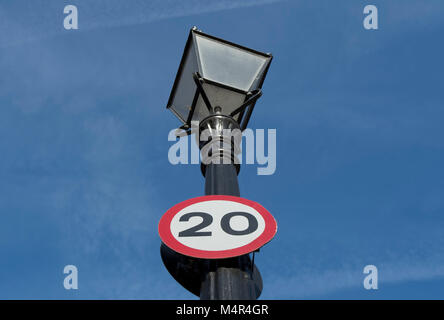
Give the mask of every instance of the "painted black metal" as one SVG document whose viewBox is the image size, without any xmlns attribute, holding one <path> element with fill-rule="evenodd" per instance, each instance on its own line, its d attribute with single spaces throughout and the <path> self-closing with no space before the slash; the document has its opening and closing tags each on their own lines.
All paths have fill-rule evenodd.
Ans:
<svg viewBox="0 0 444 320">
<path fill-rule="evenodd" d="M 193 78 L 196 84 L 198 90 L 210 114 L 214 113 L 213 112 L 213 108 L 203 88 L 202 83 L 201 84 L 202 79 L 197 72 L 193 74 Z M 192 108 L 194 112 L 195 106 L 195 105 Z"/>
<path fill-rule="evenodd" d="M 250 105 L 256 102 L 257 99 L 262 95 L 262 91 L 259 89 L 257 90 L 255 90 L 253 94 L 240 106 L 233 111 L 230 115 L 230 116 L 234 117 L 233 116 L 243 111 Z M 239 125 L 240 123 L 241 117 L 240 119 L 239 117 Z"/>
<path fill-rule="evenodd" d="M 167 105 L 167 109 L 168 109 L 172 106 L 172 102 L 175 96 L 178 84 L 182 75 L 183 70 L 185 65 L 185 62 L 189 52 L 189 49 L 192 43 L 192 30 L 194 29 L 191 29 L 184 49 L 181 61 L 179 65 L 179 68 L 174 81 L 171 93 L 170 94 Z M 184 124 L 186 123 L 184 119 L 178 114 L 175 111 L 174 113 Z M 175 109 L 170 109 L 173 110 Z"/>
<path fill-rule="evenodd" d="M 189 114 L 187 119 L 186 124 L 188 127 L 188 129 L 191 125 L 192 118 L 195 111 L 196 106 L 199 96 L 199 90 L 196 90 L 194 95 L 193 100 Z"/>
<path fill-rule="evenodd" d="M 165 245 L 166 244 L 161 243 L 160 252 L 162 260 L 167 270 L 175 280 L 187 290 L 196 296 L 200 298 L 202 284 L 204 279 L 207 275 L 206 271 L 214 267 L 210 260 L 205 260 L 186 256 L 176 252 Z M 263 285 L 262 279 L 259 271 L 252 261 L 248 260 L 246 263 L 250 263 L 250 268 L 253 268 L 252 278 L 254 282 L 254 291 L 256 299 L 259 297 L 262 291 Z M 212 273 L 209 277 L 216 277 Z M 221 276 L 219 280 L 215 279 L 217 281 L 221 282 Z"/>
<path fill-rule="evenodd" d="M 214 260 L 207 261 L 207 270 L 200 292 L 200 300 L 254 300 L 258 298 L 262 291 L 262 281 L 258 269 L 254 267 L 253 277 L 251 274 L 251 262 L 248 255 L 235 258 L 214 261 Z"/>
<path fill-rule="evenodd" d="M 202 259 L 186 256 L 176 252 L 168 247 L 163 243 L 161 243 L 160 252 L 162 260 L 166 268 L 173 278 L 188 291 L 199 297 L 201 288 L 203 269 L 204 271 L 204 264 Z"/>
<path fill-rule="evenodd" d="M 206 165 L 202 163 L 201 164 L 201 172 L 203 177 L 207 176 L 206 175 L 206 171 L 207 165 Z M 239 174 L 240 170 L 240 164 L 235 164 L 235 166 L 237 174 Z"/>
<path fill-rule="evenodd" d="M 252 300 L 257 299 L 261 292 L 262 288 L 258 291 L 259 287 L 255 284 L 254 273 L 252 278 L 252 263 L 248 254 L 238 257 L 226 259 L 207 260 L 205 264 L 206 267 L 200 293 L 201 300 L 239 300 L 237 299 Z M 205 195 L 225 195 L 240 196 L 236 167 L 232 164 L 210 164 L 206 166 L 205 183 Z"/>
<path fill-rule="evenodd" d="M 246 128 L 255 106 L 255 103 L 254 103 L 252 104 L 251 104 L 247 111 L 245 116 L 240 124 L 241 130 L 242 131 L 244 131 Z"/>
<path fill-rule="evenodd" d="M 240 194 L 237 177 L 237 172 L 235 166 L 231 164 L 207 164 L 205 172 L 205 195 L 225 195 L 240 196 Z"/>
</svg>

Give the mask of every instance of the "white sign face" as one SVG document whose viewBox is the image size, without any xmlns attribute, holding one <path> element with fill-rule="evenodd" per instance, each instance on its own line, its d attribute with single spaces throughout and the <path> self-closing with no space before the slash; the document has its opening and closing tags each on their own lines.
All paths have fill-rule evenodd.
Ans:
<svg viewBox="0 0 444 320">
<path fill-rule="evenodd" d="M 170 209 L 162 218 L 159 224 L 159 233 L 164 243 L 172 249 L 186 255 L 202 258 L 224 258 L 242 255 L 254 251 L 269 241 L 275 234 L 277 227 L 276 222 L 269 212 L 257 203 L 240 197 L 224 196 L 204 196 L 182 202 Z"/>
<path fill-rule="evenodd" d="M 217 251 L 237 248 L 245 245 L 251 242 L 259 236 L 265 230 L 265 221 L 257 210 L 243 204 L 235 202 L 223 200 L 209 200 L 211 201 L 200 202 L 187 207 L 176 214 L 171 222 L 170 227 L 171 232 L 175 239 L 188 247 L 200 250 L 213 251 Z M 189 231 L 194 229 L 197 231 Z"/>
</svg>

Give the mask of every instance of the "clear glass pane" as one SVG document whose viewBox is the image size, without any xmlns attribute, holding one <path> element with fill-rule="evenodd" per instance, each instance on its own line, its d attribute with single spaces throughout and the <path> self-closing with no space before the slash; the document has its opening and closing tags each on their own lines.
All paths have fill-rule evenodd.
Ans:
<svg viewBox="0 0 444 320">
<path fill-rule="evenodd" d="M 186 121 L 189 113 L 196 89 L 196 86 L 192 74 L 198 71 L 197 61 L 194 44 L 191 43 L 182 71 L 180 78 L 177 85 L 174 97 L 170 106 L 184 121 Z"/>
<path fill-rule="evenodd" d="M 236 92 L 229 90 L 210 84 L 204 83 L 203 87 L 213 108 L 217 106 L 221 107 L 222 111 L 221 113 L 225 115 L 229 115 L 233 111 L 239 107 L 244 101 L 246 95 L 241 93 Z M 193 120 L 200 121 L 209 115 L 208 110 L 201 96 L 199 96 L 193 116 Z M 237 114 L 234 118 L 237 120 L 238 116 Z"/>
<path fill-rule="evenodd" d="M 270 58 L 209 38 L 198 34 L 194 34 L 197 47 L 200 64 L 201 74 L 204 78 L 246 91 L 256 89 L 258 82 L 257 80 L 261 78 L 267 63 Z"/>
</svg>

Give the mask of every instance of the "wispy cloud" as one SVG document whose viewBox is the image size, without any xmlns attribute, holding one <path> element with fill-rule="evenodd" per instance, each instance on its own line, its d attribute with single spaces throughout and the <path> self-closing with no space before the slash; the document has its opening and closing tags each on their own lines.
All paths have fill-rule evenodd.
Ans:
<svg viewBox="0 0 444 320">
<path fill-rule="evenodd" d="M 13 46 L 58 35 L 63 32 L 64 6 L 68 4 L 77 5 L 79 12 L 79 31 L 82 32 L 100 28 L 136 25 L 176 17 L 193 15 L 238 8 L 256 6 L 274 3 L 283 0 L 157 0 L 148 1 L 138 0 L 127 1 L 115 0 L 97 0 L 93 1 L 83 0 L 70 1 L 44 0 L 35 0 L 31 2 L 22 0 L 0 4 L 0 47 Z"/>
<path fill-rule="evenodd" d="M 348 266 L 341 269 L 320 271 L 315 273 L 302 273 L 289 277 L 270 277 L 266 285 L 266 289 L 269 294 L 267 298 L 276 299 L 288 299 L 317 298 L 343 290 L 352 289 L 360 289 L 365 290 L 363 286 L 363 281 L 366 275 L 362 271 L 365 264 L 360 264 L 352 268 Z M 379 290 L 384 290 L 386 285 L 415 281 L 439 279 L 444 277 L 444 262 L 441 256 L 439 261 L 433 260 L 428 263 L 420 263 L 416 260 L 407 260 L 396 263 L 386 263 L 378 264 L 378 284 Z"/>
<path fill-rule="evenodd" d="M 378 267 L 378 280 L 379 291 L 384 292 L 386 285 L 399 284 L 414 281 L 432 280 L 444 278 L 444 254 L 441 249 L 444 245 L 441 223 L 432 224 L 424 219 L 414 226 L 406 221 L 388 225 L 381 225 L 378 231 L 369 224 L 369 230 L 359 232 L 359 236 L 352 231 L 339 237 L 340 230 L 327 234 L 314 231 L 310 234 L 305 234 L 286 247 L 284 251 L 292 253 L 288 255 L 281 254 L 274 259 L 280 263 L 274 263 L 273 272 L 268 271 L 264 280 L 265 286 L 264 298 L 271 299 L 285 299 L 318 298 L 349 289 L 363 289 L 363 281 L 366 275 L 362 273 L 364 266 L 372 264 Z M 264 249 L 269 258 L 276 253 Z M 257 259 L 259 267 L 263 258 L 259 255 Z M 360 219 L 363 225 L 370 223 L 364 219 Z M 390 236 L 386 234 L 390 230 L 395 233 Z M 307 229 L 309 225 L 305 225 L 300 229 Z M 409 250 L 404 249 L 407 243 Z"/>
</svg>

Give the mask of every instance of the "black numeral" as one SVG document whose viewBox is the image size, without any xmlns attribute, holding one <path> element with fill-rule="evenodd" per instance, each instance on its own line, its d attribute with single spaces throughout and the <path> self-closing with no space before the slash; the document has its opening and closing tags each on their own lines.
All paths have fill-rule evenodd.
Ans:
<svg viewBox="0 0 444 320">
<path fill-rule="evenodd" d="M 181 237 L 205 236 L 211 236 L 211 231 L 203 232 L 196 232 L 208 226 L 212 223 L 213 219 L 213 217 L 209 214 L 202 212 L 192 212 L 190 213 L 184 214 L 184 215 L 180 217 L 179 221 L 189 221 L 190 218 L 195 216 L 200 217 L 203 219 L 201 223 L 193 227 L 186 230 L 180 232 L 178 236 Z"/>
<path fill-rule="evenodd" d="M 223 216 L 221 220 L 221 226 L 224 231 L 229 234 L 234 235 L 244 235 L 252 233 L 257 230 L 258 226 L 258 223 L 255 217 L 251 214 L 244 212 L 232 212 Z M 230 225 L 230 221 L 233 216 L 242 216 L 248 219 L 248 227 L 244 230 L 236 231 L 238 230 L 233 230 Z"/>
</svg>

